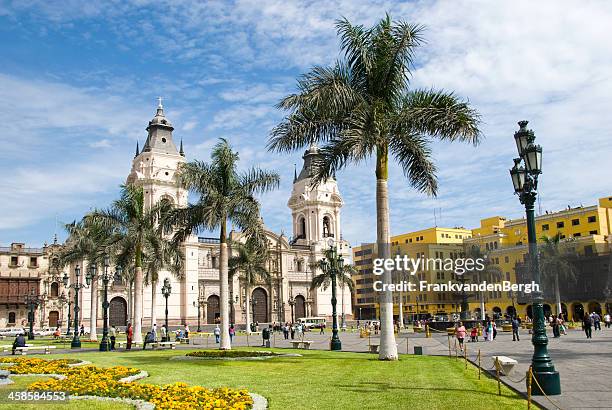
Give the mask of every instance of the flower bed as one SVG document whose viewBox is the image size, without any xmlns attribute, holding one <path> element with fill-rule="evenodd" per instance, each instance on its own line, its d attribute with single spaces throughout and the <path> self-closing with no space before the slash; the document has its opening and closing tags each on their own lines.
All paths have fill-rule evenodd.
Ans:
<svg viewBox="0 0 612 410">
<path fill-rule="evenodd" d="M 196 351 L 187 353 L 186 356 L 194 357 L 215 358 L 235 358 L 254 357 L 258 357 L 277 356 L 282 354 L 269 351 L 252 351 L 230 350 L 204 350 L 200 351 Z"/>
<path fill-rule="evenodd" d="M 10 362 L 15 363 L 6 369 L 16 374 L 59 374 L 67 377 L 61 380 L 53 379 L 32 383 L 27 389 L 35 391 L 65 391 L 71 395 L 84 396 L 93 396 L 126 398 L 136 400 L 145 400 L 155 405 L 157 409 L 215 409 L 219 408 L 240 410 L 252 408 L 253 400 L 247 391 L 224 388 L 209 389 L 199 386 L 189 386 L 184 383 L 177 383 L 161 386 L 150 384 L 130 382 L 121 382 L 120 379 L 139 373 L 138 369 L 119 366 L 107 368 L 101 368 L 90 365 L 69 368 L 67 360 L 50 360 L 22 358 L 2 358 L 2 362 Z"/>
</svg>

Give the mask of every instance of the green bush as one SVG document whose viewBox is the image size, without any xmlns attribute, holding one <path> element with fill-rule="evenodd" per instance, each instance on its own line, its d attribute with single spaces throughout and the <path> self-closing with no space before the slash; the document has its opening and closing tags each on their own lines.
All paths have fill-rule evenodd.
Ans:
<svg viewBox="0 0 612 410">
<path fill-rule="evenodd" d="M 203 351 L 197 351 L 191 352 L 186 354 L 186 356 L 201 357 L 212 358 L 233 358 L 252 357 L 273 356 L 280 355 L 277 353 L 266 351 L 253 351 L 231 350 L 205 350 Z"/>
</svg>

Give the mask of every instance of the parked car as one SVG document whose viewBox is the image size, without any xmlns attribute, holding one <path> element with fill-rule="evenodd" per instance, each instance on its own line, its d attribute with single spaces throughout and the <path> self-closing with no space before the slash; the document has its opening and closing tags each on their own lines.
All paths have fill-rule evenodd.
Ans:
<svg viewBox="0 0 612 410">
<path fill-rule="evenodd" d="M 54 334 L 55 328 L 51 327 L 44 327 L 46 328 L 36 330 L 35 328 L 34 333 L 34 335 L 37 336 L 50 336 Z"/>
<path fill-rule="evenodd" d="M 0 335 L 7 337 L 15 337 L 20 334 L 25 334 L 26 332 L 24 328 L 18 327 L 13 327 L 15 328 L 10 328 L 0 329 Z"/>
</svg>

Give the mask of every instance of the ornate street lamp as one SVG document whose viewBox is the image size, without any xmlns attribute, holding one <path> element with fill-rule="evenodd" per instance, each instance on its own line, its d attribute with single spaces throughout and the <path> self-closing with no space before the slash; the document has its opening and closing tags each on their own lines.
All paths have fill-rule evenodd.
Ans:
<svg viewBox="0 0 612 410">
<path fill-rule="evenodd" d="M 330 248 L 329 261 L 325 258 L 322 259 L 320 266 L 324 273 L 331 276 L 332 293 L 332 297 L 331 301 L 332 305 L 332 329 L 331 350 L 341 350 L 341 342 L 338 335 L 338 325 L 336 303 L 337 305 L 336 288 L 337 276 L 342 270 L 344 261 L 342 257 L 338 255 L 337 248 L 334 243 L 334 240 L 330 238 L 328 242 Z"/>
<path fill-rule="evenodd" d="M 70 290 L 68 290 L 68 295 L 66 296 L 67 300 L 68 310 L 67 325 L 67 329 L 66 336 L 69 336 L 71 333 L 71 327 L 72 323 L 71 319 L 72 305 L 72 301 L 70 293 Z"/>
<path fill-rule="evenodd" d="M 104 271 L 101 276 L 103 284 L 103 301 L 102 305 L 103 311 L 103 336 L 99 346 L 99 351 L 109 351 L 111 344 L 109 338 L 109 312 L 108 291 L 108 287 L 110 280 L 116 277 L 121 277 L 122 273 L 122 269 L 121 266 L 116 266 L 115 274 L 110 271 L 110 257 L 105 254 L 104 261 Z"/>
<path fill-rule="evenodd" d="M 75 280 L 73 284 L 69 284 L 69 278 L 67 273 L 64 273 L 63 280 L 65 288 L 70 289 L 74 289 L 74 335 L 71 344 L 71 348 L 81 348 L 81 343 L 79 337 L 79 305 L 78 296 L 80 289 L 87 288 L 91 283 L 92 277 L 94 277 L 96 272 L 96 265 L 90 263 L 89 267 L 89 271 L 85 276 L 86 284 L 79 282 L 81 273 L 81 270 L 78 264 L 74 268 Z"/>
<path fill-rule="evenodd" d="M 288 302 L 291 308 L 291 322 L 294 323 L 294 310 L 295 302 L 296 304 L 294 297 L 293 299 L 293 295 L 290 295 Z"/>
<path fill-rule="evenodd" d="M 166 337 L 164 341 L 166 342 L 170 340 L 168 324 L 168 297 L 170 296 L 171 292 L 171 286 L 169 278 L 165 278 L 164 281 L 162 288 L 162 293 L 165 299 L 165 319 Z"/>
<path fill-rule="evenodd" d="M 520 128 L 514 136 L 520 158 L 514 158 L 514 165 L 510 173 L 515 192 L 519 197 L 521 204 L 525 205 L 529 250 L 529 268 L 533 281 L 539 285 L 541 281 L 538 256 L 534 206 L 537 195 L 538 178 L 542 171 L 542 147 L 534 144 L 535 138 L 533 131 L 526 128 L 529 121 L 519 121 Z M 561 393 L 560 379 L 559 372 L 555 370 L 553 362 L 549 355 L 547 348 L 548 341 L 544 316 L 542 291 L 538 290 L 533 292 L 532 313 L 534 318 L 533 327 L 532 343 L 534 347 L 534 353 L 532 357 L 532 370 L 538 383 L 534 384 L 532 393 L 536 395 L 557 395 Z M 524 167 L 520 163 L 524 163 Z"/>
<path fill-rule="evenodd" d="M 35 311 L 42 302 L 41 296 L 35 294 L 34 289 L 31 289 L 31 293 L 26 295 L 24 299 L 29 311 L 28 316 L 29 327 L 28 340 L 35 340 L 34 333 L 34 321 Z"/>
<path fill-rule="evenodd" d="M 201 308 L 204 304 L 205 303 L 205 299 L 203 294 L 198 295 L 197 304 L 197 310 L 198 318 L 197 327 L 197 331 L 198 333 L 202 331 L 201 328 Z M 196 303 L 195 301 L 194 304 Z"/>
<path fill-rule="evenodd" d="M 64 317 L 64 308 L 66 305 L 68 301 L 67 302 L 67 298 L 64 292 L 62 292 L 62 293 L 58 298 L 58 302 L 60 306 L 61 317 L 60 318 L 60 322 L 58 326 L 60 326 L 60 329 L 63 323 Z"/>
<path fill-rule="evenodd" d="M 257 304 L 257 300 L 253 298 L 251 299 L 252 311 L 252 324 L 251 324 L 254 329 L 255 326 L 255 308 Z"/>
</svg>

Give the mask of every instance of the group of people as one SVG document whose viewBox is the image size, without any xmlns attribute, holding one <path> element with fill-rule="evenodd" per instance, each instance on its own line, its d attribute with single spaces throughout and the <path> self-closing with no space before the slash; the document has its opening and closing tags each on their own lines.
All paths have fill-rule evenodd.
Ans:
<svg viewBox="0 0 612 410">
<path fill-rule="evenodd" d="M 591 312 L 591 314 L 585 313 L 582 320 L 582 327 L 585 332 L 587 339 L 592 338 L 592 333 L 593 329 L 601 331 L 601 323 L 602 319 L 600 315 L 596 312 Z M 612 325 L 612 317 L 608 312 L 603 319 L 606 328 L 610 328 Z"/>
</svg>

